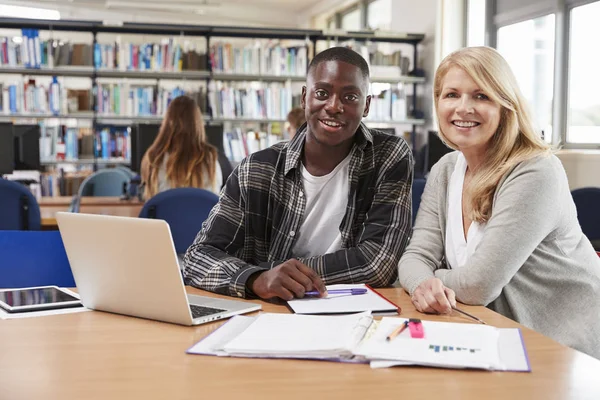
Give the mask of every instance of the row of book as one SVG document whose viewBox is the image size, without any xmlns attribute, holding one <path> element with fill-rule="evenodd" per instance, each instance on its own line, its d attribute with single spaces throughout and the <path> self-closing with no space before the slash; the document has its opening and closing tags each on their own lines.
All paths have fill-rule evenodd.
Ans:
<svg viewBox="0 0 600 400">
<path fill-rule="evenodd" d="M 171 89 L 162 88 L 157 86 L 149 86 L 131 85 L 128 83 L 117 83 L 104 84 L 100 83 L 97 88 L 97 114 L 105 116 L 147 116 L 164 115 L 168 106 L 173 99 L 182 95 L 189 94 L 195 97 L 199 97 L 196 92 L 190 93 L 178 87 Z"/>
<path fill-rule="evenodd" d="M 407 99 L 404 90 L 400 89 L 384 90 L 377 96 L 372 96 L 370 106 L 369 114 L 365 120 L 382 121 L 401 121 L 407 119 Z"/>
<path fill-rule="evenodd" d="M 44 173 L 40 176 L 41 195 L 45 197 L 60 196 L 72 196 L 78 193 L 79 188 L 87 176 L 91 174 L 92 170 L 81 171 L 65 172 L 61 170 Z"/>
<path fill-rule="evenodd" d="M 186 41 L 183 47 L 176 39 L 166 38 L 157 43 L 148 43 L 139 45 L 130 43 L 121 44 L 120 39 L 110 44 L 103 44 L 97 43 L 94 48 L 94 64 L 96 68 L 126 71 L 171 71 L 176 72 L 188 70 L 207 70 L 206 54 L 198 52 Z"/>
<path fill-rule="evenodd" d="M 285 119 L 288 113 L 295 104 L 299 103 L 299 95 L 293 96 L 290 83 L 276 83 L 262 84 L 256 83 L 250 84 L 242 82 L 238 83 L 214 82 L 209 83 L 209 90 L 208 95 L 212 118 L 250 118 Z"/>
<path fill-rule="evenodd" d="M 16 81 L 6 84 L 0 83 L 0 90 L 1 94 L 0 103 L 0 108 L 4 114 L 33 113 L 39 113 L 55 115 L 64 114 L 68 113 L 68 95 L 67 91 L 58 81 L 54 76 L 52 82 L 48 87 L 46 87 L 38 83 L 33 79 Z"/>
<path fill-rule="evenodd" d="M 38 30 L 32 29 L 23 29 L 23 33 L 19 40 L 15 42 L 15 38 L 7 36 L 0 37 L 0 66 L 32 68 L 39 68 L 43 67 L 52 68 L 59 66 L 71 65 L 76 66 L 92 66 L 92 46 L 89 44 L 64 42 L 56 39 L 44 40 L 40 40 Z"/>
<path fill-rule="evenodd" d="M 220 73 L 268 75 L 283 76 L 305 76 L 308 64 L 307 48 L 303 46 L 285 47 L 278 45 L 265 46 L 260 44 L 242 45 L 237 45 L 230 43 L 220 43 L 222 42 L 211 45 L 210 50 L 210 59 L 213 72 Z"/>
<path fill-rule="evenodd" d="M 278 142 L 283 140 L 282 136 L 266 132 L 252 131 L 244 132 L 241 128 L 237 128 L 224 134 L 224 146 L 225 154 L 232 162 L 239 162 L 249 155 L 255 152 L 269 147 Z"/>
<path fill-rule="evenodd" d="M 129 160 L 131 156 L 131 147 L 130 128 L 121 126 L 108 126 L 100 127 L 94 132 L 91 128 L 75 127 L 70 127 L 63 125 L 46 126 L 42 124 L 40 142 L 40 161 L 45 162 L 71 161 L 85 159 L 115 160 L 113 159 Z"/>
</svg>

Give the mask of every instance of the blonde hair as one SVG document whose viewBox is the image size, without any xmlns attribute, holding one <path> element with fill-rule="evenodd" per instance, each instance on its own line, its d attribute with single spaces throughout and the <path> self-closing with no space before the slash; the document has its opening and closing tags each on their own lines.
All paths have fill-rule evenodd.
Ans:
<svg viewBox="0 0 600 400">
<path fill-rule="evenodd" d="M 519 88 L 515 77 L 506 60 L 494 49 L 487 47 L 468 47 L 453 52 L 443 60 L 437 69 L 434 80 L 434 103 L 437 115 L 439 101 L 445 76 L 452 67 L 457 67 L 465 71 L 491 100 L 501 107 L 499 126 L 491 139 L 487 148 L 485 160 L 473 173 L 471 181 L 465 188 L 465 198 L 470 210 L 468 217 L 473 221 L 486 222 L 490 219 L 494 194 L 502 177 L 518 164 L 542 154 L 550 154 L 550 147 L 535 130 L 526 102 Z M 458 146 L 450 141 L 444 134 L 438 121 L 439 137 L 450 147 L 458 150 Z"/>
<path fill-rule="evenodd" d="M 217 155 L 216 148 L 207 142 L 203 119 L 198 105 L 192 98 L 185 96 L 180 96 L 171 101 L 168 107 L 157 137 L 145 153 L 142 162 L 142 181 L 145 185 L 144 196 L 148 199 L 158 193 L 158 173 L 163 163 L 164 157 L 168 155 L 166 166 L 166 175 L 172 188 L 187 187 L 205 188 L 205 174 L 209 176 L 210 184 L 214 187 Z"/>
</svg>

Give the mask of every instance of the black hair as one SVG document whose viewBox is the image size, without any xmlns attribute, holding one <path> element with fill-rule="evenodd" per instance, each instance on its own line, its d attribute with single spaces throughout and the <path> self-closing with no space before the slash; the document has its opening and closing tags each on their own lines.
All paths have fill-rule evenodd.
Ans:
<svg viewBox="0 0 600 400">
<path fill-rule="evenodd" d="M 364 78 L 368 81 L 369 79 L 369 68 L 367 63 L 363 57 L 358 53 L 351 49 L 346 47 L 332 47 L 317 54 L 312 60 L 309 66 L 308 73 L 313 69 L 317 67 L 320 63 L 330 61 L 341 61 L 355 66 L 359 68 Z"/>
</svg>

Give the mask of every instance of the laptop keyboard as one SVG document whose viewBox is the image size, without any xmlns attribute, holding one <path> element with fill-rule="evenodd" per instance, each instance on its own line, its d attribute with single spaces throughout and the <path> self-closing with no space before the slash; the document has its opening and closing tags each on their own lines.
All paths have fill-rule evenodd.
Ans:
<svg viewBox="0 0 600 400">
<path fill-rule="evenodd" d="M 227 310 L 221 309 L 201 306 L 193 305 L 189 305 L 192 315 L 193 319 L 209 315 L 216 314 Z"/>
</svg>

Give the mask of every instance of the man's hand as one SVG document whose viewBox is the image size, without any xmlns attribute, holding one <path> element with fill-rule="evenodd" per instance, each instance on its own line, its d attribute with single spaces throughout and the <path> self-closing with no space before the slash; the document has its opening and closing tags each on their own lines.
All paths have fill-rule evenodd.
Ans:
<svg viewBox="0 0 600 400">
<path fill-rule="evenodd" d="M 287 301 L 297 298 L 304 298 L 305 292 L 312 291 L 318 291 L 321 298 L 326 295 L 326 289 L 323 282 L 316 272 L 296 259 L 290 259 L 270 270 L 261 273 L 252 283 L 250 288 L 254 294 L 263 299 L 269 299 L 274 297 L 278 297 Z"/>
<path fill-rule="evenodd" d="M 411 299 L 417 310 L 424 313 L 431 313 L 448 314 L 452 312 L 452 307 L 456 307 L 456 301 L 454 291 L 444 286 L 441 280 L 437 278 L 430 278 L 420 284 L 414 292 Z"/>
</svg>

